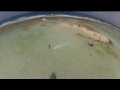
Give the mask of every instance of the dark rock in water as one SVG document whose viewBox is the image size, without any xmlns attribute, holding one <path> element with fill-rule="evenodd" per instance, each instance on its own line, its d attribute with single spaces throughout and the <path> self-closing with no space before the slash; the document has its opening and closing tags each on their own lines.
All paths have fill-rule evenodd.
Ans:
<svg viewBox="0 0 120 90">
<path fill-rule="evenodd" d="M 52 73 L 50 77 L 50 79 L 56 79 L 56 74 L 54 73 Z"/>
<path fill-rule="evenodd" d="M 95 45 L 92 43 L 91 43 L 87 43 L 91 46 Z"/>
</svg>

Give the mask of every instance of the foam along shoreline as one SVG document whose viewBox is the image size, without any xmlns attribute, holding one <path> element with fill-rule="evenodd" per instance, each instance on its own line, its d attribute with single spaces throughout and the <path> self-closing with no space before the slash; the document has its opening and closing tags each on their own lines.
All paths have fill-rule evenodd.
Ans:
<svg viewBox="0 0 120 90">
<path fill-rule="evenodd" d="M 91 39 L 97 40 L 103 42 L 109 42 L 109 39 L 106 37 L 96 32 L 86 29 L 86 28 L 79 25 L 73 24 L 65 23 L 60 25 L 63 27 L 65 27 L 78 29 L 84 32 L 89 36 L 90 36 Z"/>
<path fill-rule="evenodd" d="M 52 14 L 50 15 L 38 15 L 25 17 L 22 17 L 15 20 L 6 22 L 1 24 L 0 27 L 6 26 L 12 24 L 23 21 L 37 18 L 44 17 L 68 17 L 79 18 L 88 20 L 101 23 L 109 26 L 113 27 L 119 31 L 120 31 L 120 29 L 112 25 L 105 22 L 101 22 L 101 21 L 90 18 L 86 17 L 78 16 L 68 15 L 62 14 L 58 14 L 54 15 Z"/>
</svg>

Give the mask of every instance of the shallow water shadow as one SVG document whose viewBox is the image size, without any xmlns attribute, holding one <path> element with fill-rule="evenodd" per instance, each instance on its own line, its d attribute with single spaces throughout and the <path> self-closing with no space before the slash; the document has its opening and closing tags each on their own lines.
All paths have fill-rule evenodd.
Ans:
<svg viewBox="0 0 120 90">
<path fill-rule="evenodd" d="M 57 74 L 53 73 L 50 75 L 50 79 L 56 79 L 56 75 Z"/>
</svg>

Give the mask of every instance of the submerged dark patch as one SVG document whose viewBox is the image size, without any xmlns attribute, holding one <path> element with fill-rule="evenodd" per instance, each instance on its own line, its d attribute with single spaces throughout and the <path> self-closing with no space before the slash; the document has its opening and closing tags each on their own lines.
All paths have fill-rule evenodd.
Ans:
<svg viewBox="0 0 120 90">
<path fill-rule="evenodd" d="M 118 55 L 110 48 L 115 48 L 110 46 L 113 46 L 112 42 L 108 43 L 105 43 L 99 42 L 99 44 L 107 53 L 107 54 L 116 58 L 117 58 Z"/>
<path fill-rule="evenodd" d="M 109 39 L 109 42 L 108 43 L 102 42 L 98 40 L 93 40 L 97 42 L 97 46 L 99 46 L 103 48 L 107 53 L 107 54 L 116 58 L 117 58 L 118 55 L 110 48 L 114 48 L 113 42 Z M 83 34 L 77 33 L 75 35 L 80 37 L 81 38 L 91 39 L 91 38 L 81 35 Z M 101 54 L 102 54 L 102 52 L 97 50 L 96 53 Z M 92 47 L 94 45 L 92 42 Z M 90 43 L 89 45 L 91 45 Z"/>
</svg>

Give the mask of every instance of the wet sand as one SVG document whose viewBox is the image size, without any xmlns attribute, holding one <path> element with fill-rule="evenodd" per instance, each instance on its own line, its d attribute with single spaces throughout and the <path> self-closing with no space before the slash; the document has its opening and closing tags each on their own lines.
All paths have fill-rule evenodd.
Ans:
<svg viewBox="0 0 120 90">
<path fill-rule="evenodd" d="M 4 27 L 0 28 L 1 33 L 0 34 L 0 78 L 42 78 L 49 79 L 52 77 L 59 79 L 64 78 L 62 79 L 73 78 L 120 78 L 120 69 L 119 71 L 120 65 L 120 36 L 119 38 L 120 32 L 108 26 L 98 23 L 92 22 L 85 20 L 81 19 L 67 18 L 62 17 L 58 18 L 59 17 L 51 18 L 47 17 L 47 18 L 43 17 L 43 18 L 34 19 L 32 20 L 28 20 Z M 93 43 L 93 46 L 90 46 L 89 43 Z M 72 26 L 68 25 L 68 23 L 74 25 Z M 80 27 L 78 26 L 80 23 Z"/>
</svg>

